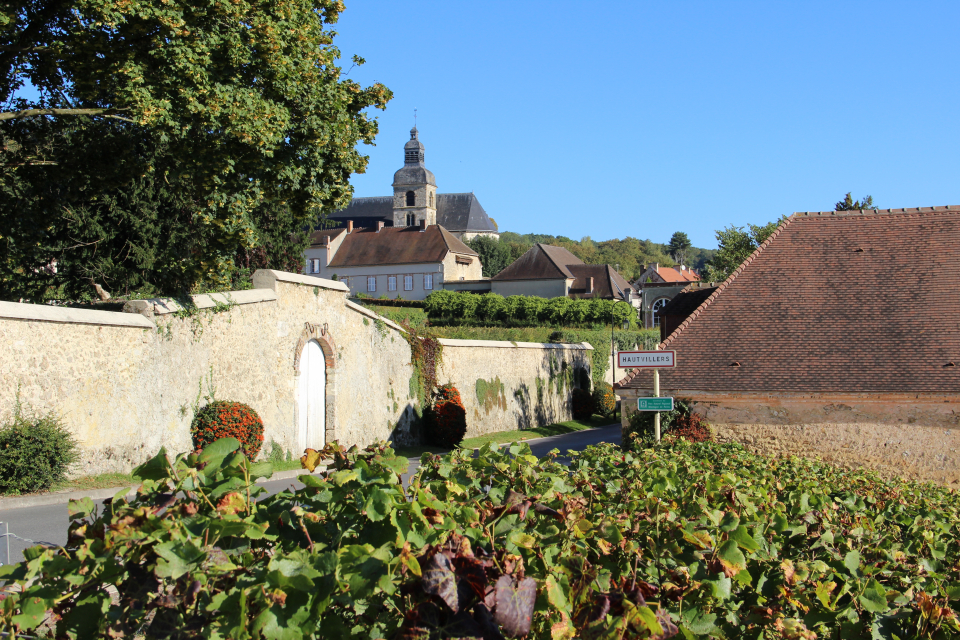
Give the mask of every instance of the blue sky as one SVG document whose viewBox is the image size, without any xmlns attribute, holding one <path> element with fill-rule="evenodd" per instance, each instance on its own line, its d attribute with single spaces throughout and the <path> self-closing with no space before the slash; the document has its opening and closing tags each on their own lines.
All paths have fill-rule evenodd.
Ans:
<svg viewBox="0 0 960 640">
<path fill-rule="evenodd" d="M 730 225 L 762 224 L 794 211 L 827 210 L 849 190 L 857 198 L 870 193 L 881 208 L 960 204 L 957 50 L 954 43 L 960 3 L 890 2 L 461 2 L 346 0 L 347 8 L 336 27 L 346 69 L 353 53 L 368 60 L 348 76 L 361 83 L 383 82 L 396 94 L 385 112 L 376 112 L 381 126 L 376 147 L 362 147 L 371 156 L 368 172 L 353 179 L 357 196 L 388 195 L 416 109 L 428 167 L 436 174 L 439 192 L 474 192 L 502 230 L 606 239 L 628 235 L 666 243 L 673 231 L 686 231 L 696 247 L 715 248 L 714 230 Z"/>
</svg>

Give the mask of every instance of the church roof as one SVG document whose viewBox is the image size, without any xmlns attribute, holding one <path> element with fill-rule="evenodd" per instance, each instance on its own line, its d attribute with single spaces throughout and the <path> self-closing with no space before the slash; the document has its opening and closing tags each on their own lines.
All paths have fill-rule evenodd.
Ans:
<svg viewBox="0 0 960 640">
<path fill-rule="evenodd" d="M 564 248 L 538 243 L 491 279 L 496 281 L 519 280 L 555 279 L 575 279 L 576 277 L 570 270 L 569 265 L 583 265 L 582 261 Z"/>
<path fill-rule="evenodd" d="M 438 263 L 445 258 L 448 252 L 473 256 L 479 255 L 441 226 L 431 225 L 422 231 L 417 227 L 385 227 L 378 232 L 376 227 L 357 229 L 345 236 L 329 264 L 330 268 L 376 265 L 403 264 Z"/>
<path fill-rule="evenodd" d="M 455 232 L 485 232 L 489 233 L 498 231 L 473 193 L 457 193 L 453 194 L 437 194 L 437 224 Z M 345 225 L 347 220 L 353 220 L 355 225 L 374 226 L 376 221 L 382 220 L 391 226 L 393 221 L 393 196 L 375 197 L 354 198 L 346 208 L 337 211 L 330 215 L 330 219 Z"/>
<path fill-rule="evenodd" d="M 665 339 L 662 348 L 678 351 L 677 368 L 660 371 L 661 389 L 678 393 L 687 391 L 783 393 L 957 393 L 960 374 L 960 297 L 952 280 L 942 275 L 960 271 L 960 206 L 869 211 L 794 213 Z M 646 370 L 633 370 L 618 384 L 625 388 L 650 389 L 652 375 Z"/>
</svg>

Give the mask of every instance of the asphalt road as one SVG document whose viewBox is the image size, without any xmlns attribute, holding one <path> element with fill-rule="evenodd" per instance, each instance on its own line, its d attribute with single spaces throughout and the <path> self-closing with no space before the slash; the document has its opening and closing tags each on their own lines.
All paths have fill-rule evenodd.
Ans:
<svg viewBox="0 0 960 640">
<path fill-rule="evenodd" d="M 6 547 L 9 542 L 9 562 L 19 562 L 23 560 L 23 550 L 41 542 L 60 546 L 66 543 L 69 520 L 66 504 L 20 508 L 0 509 L 0 535 L 4 534 L 4 522 L 8 528 L 9 537 L 0 538 L 0 562 L 7 558 Z M 538 439 L 530 444 L 533 454 L 541 457 L 553 449 L 580 451 L 591 445 L 604 442 L 619 443 L 621 432 L 619 424 L 611 426 Z M 292 486 L 296 488 L 303 486 L 295 480 L 277 480 L 258 482 L 272 494 Z M 405 484 L 419 466 L 419 460 L 411 460 L 410 470 L 403 478 Z"/>
</svg>

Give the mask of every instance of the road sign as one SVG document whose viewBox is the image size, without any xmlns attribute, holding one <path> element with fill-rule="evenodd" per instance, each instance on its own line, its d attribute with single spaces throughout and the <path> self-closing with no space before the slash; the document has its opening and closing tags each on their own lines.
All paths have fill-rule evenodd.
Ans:
<svg viewBox="0 0 960 640">
<path fill-rule="evenodd" d="M 676 351 L 623 351 L 618 353 L 618 366 L 621 368 L 672 368 L 676 366 Z"/>
<path fill-rule="evenodd" d="M 638 398 L 638 411 L 655 412 L 660 412 L 673 411 L 674 407 L 674 397 L 648 397 L 646 398 Z"/>
</svg>

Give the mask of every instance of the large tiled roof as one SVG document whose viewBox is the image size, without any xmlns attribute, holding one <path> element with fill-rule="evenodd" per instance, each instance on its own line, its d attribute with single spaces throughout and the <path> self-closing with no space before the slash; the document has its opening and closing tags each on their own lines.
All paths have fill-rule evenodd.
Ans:
<svg viewBox="0 0 960 640">
<path fill-rule="evenodd" d="M 378 232 L 375 228 L 356 229 L 344 238 L 329 265 L 330 268 L 375 265 L 400 264 L 438 263 L 450 252 L 473 256 L 479 255 L 439 225 L 431 225 L 421 232 L 419 227 L 385 227 Z"/>
<path fill-rule="evenodd" d="M 452 194 L 437 194 L 437 223 L 449 230 L 459 232 L 479 232 L 496 233 L 497 229 L 473 193 L 454 193 Z M 391 227 L 393 223 L 393 196 L 375 197 L 354 198 L 347 207 L 331 214 L 329 218 L 345 227 L 347 220 L 353 220 L 355 225 L 375 226 L 375 221 L 384 220 Z"/>
<path fill-rule="evenodd" d="M 579 298 L 598 298 L 623 300 L 627 290 L 633 287 L 610 265 L 570 264 L 566 267 L 576 278 L 570 289 L 570 297 Z M 591 294 L 586 293 L 588 277 L 594 277 L 594 290 Z M 613 283 L 620 287 L 620 291 L 615 287 Z"/>
<path fill-rule="evenodd" d="M 568 265 L 583 265 L 582 261 L 564 248 L 538 243 L 491 279 L 498 281 L 521 280 L 556 279 L 573 279 L 577 277 L 569 270 Z"/>
<path fill-rule="evenodd" d="M 668 391 L 843 393 L 958 393 L 960 385 L 960 290 L 948 275 L 960 272 L 960 207 L 929 208 L 842 212 L 805 212 L 792 215 L 661 344 L 664 349 L 677 350 L 677 368 L 661 370 L 661 387 Z M 651 372 L 634 370 L 619 383 L 626 388 L 651 388 Z"/>
</svg>

